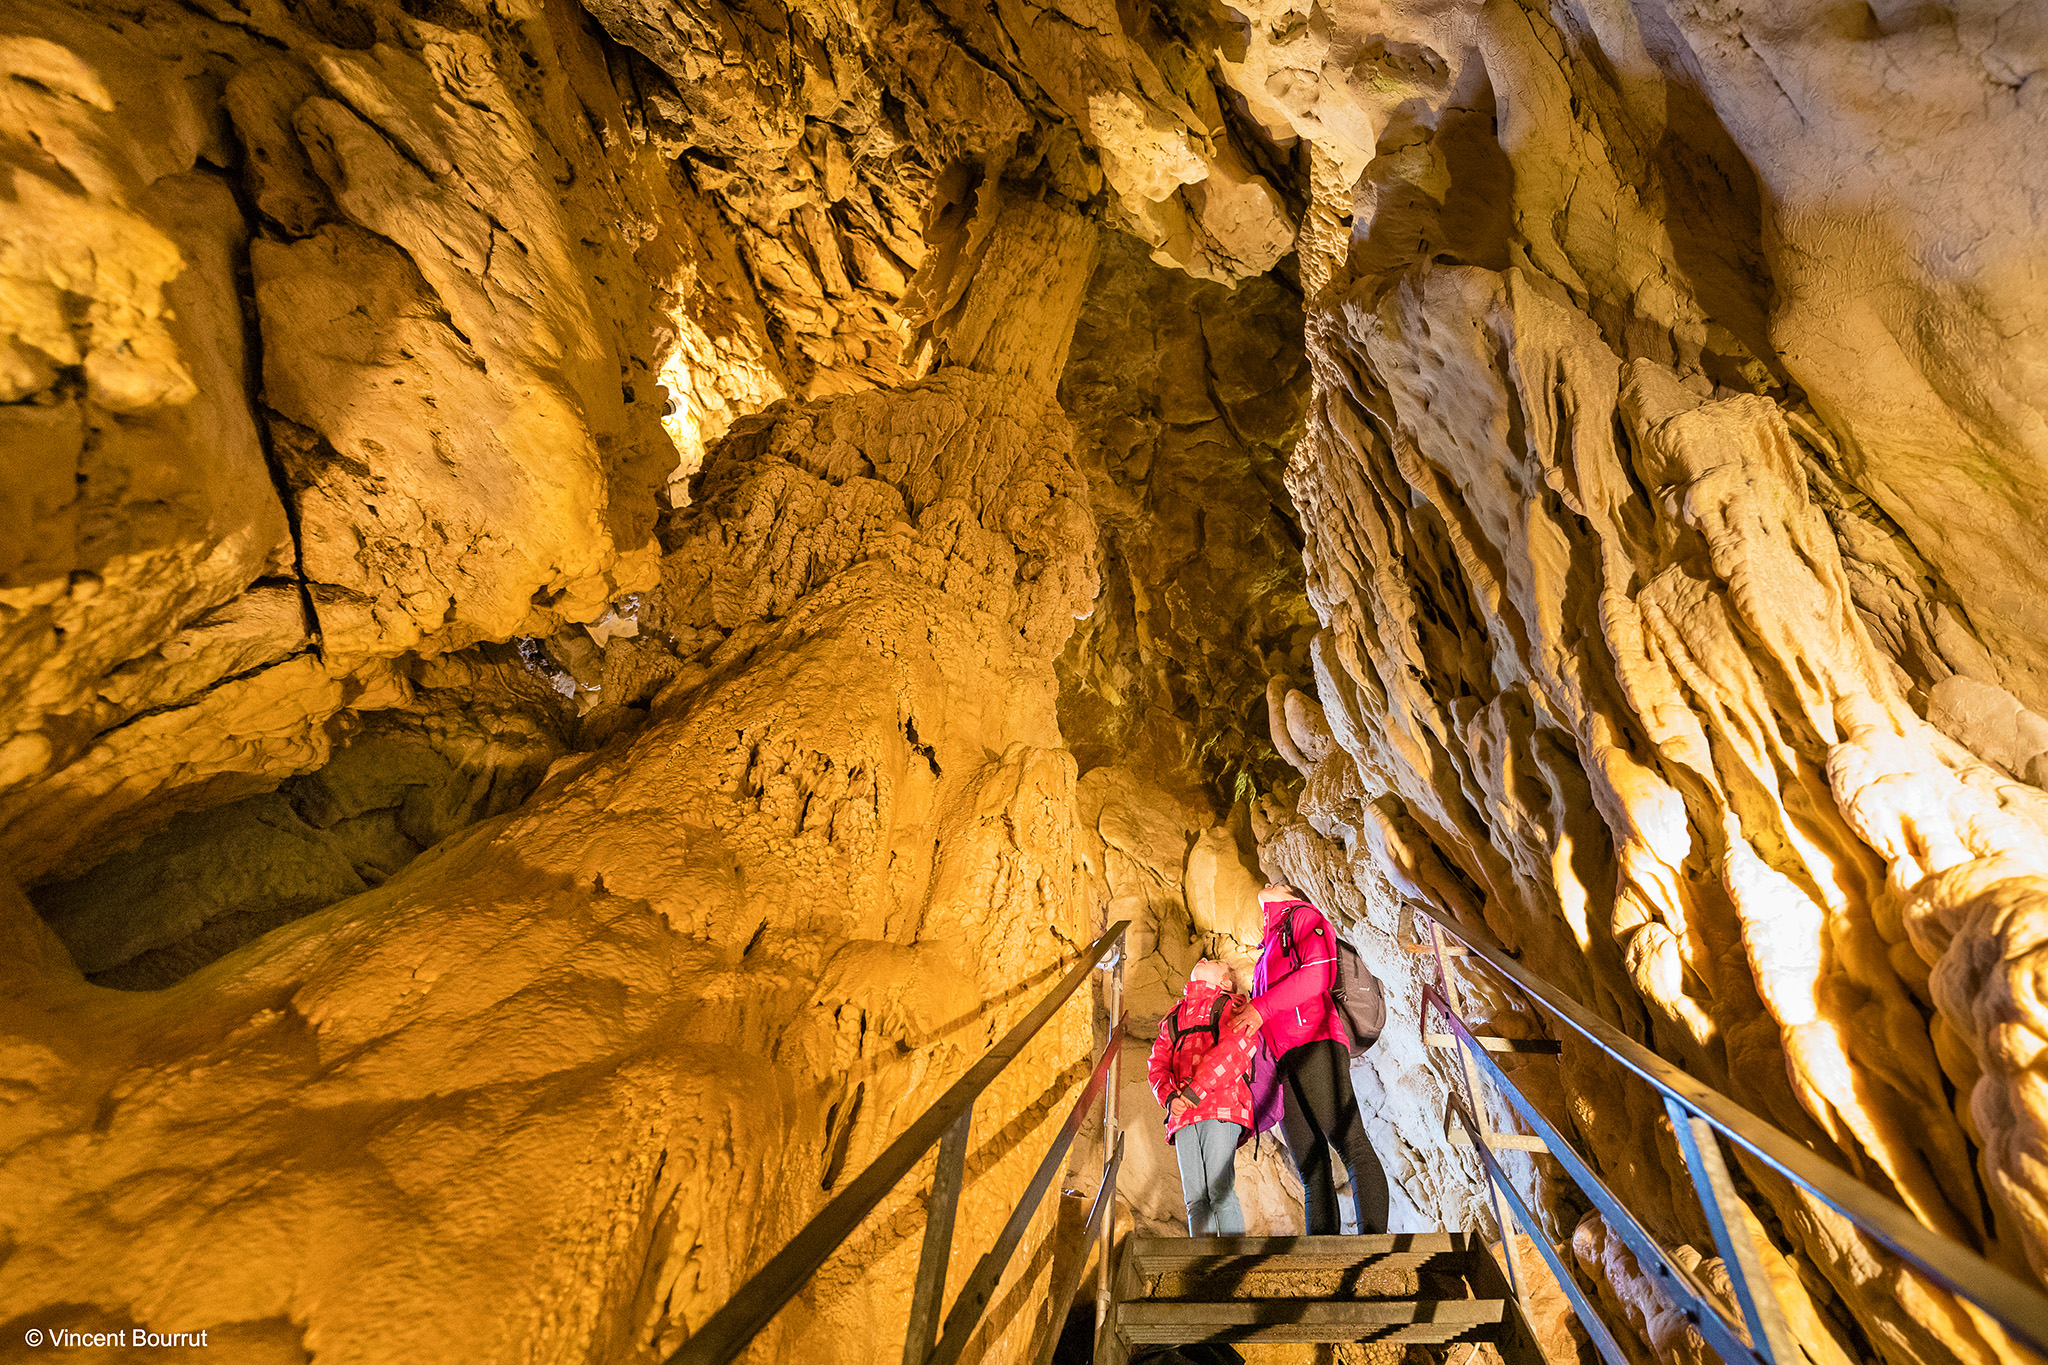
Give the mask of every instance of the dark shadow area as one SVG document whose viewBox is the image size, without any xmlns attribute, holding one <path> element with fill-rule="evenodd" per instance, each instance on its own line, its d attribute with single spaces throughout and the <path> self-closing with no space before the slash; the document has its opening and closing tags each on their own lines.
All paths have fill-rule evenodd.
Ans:
<svg viewBox="0 0 2048 1365">
<path fill-rule="evenodd" d="M 29 899 L 66 946 L 89 981 L 119 990 L 154 990 L 167 987 L 273 929 L 383 884 L 435 844 L 524 802 L 564 748 L 555 733 L 525 717 L 486 716 L 480 706 L 474 713 L 369 712 L 320 770 L 284 781 L 277 790 L 173 817 L 167 826 L 130 847 L 116 850 L 78 876 L 31 889 Z"/>
</svg>

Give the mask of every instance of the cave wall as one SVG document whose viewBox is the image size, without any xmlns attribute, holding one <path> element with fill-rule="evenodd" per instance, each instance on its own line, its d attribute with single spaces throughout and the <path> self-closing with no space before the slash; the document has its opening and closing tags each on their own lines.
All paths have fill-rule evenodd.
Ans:
<svg viewBox="0 0 2048 1365">
<path fill-rule="evenodd" d="M 249 1359 L 649 1355 L 676 1342 L 1001 1028 L 1109 914 L 1137 920 L 1130 1009 L 1142 1035 L 1204 949 L 1244 961 L 1254 867 L 1316 893 L 1414 1015 L 1413 905 L 1486 926 L 1557 983 L 2015 1271 L 2047 1270 L 2037 969 L 2048 860 L 2048 659 L 2039 535 L 2048 452 L 2040 161 L 2048 32 L 2027 7 L 1662 0 L 1316 5 L 850 4 L 215 3 L 137 9 L 26 0 L 0 22 L 0 835 L 7 927 L 3 1303 L 173 1331 L 210 1321 Z M 1797 1329 L 1818 1359 L 2011 1360 L 1997 1336 L 1820 1211 L 1753 1170 L 1744 1175 Z M 1657 1110 L 1573 1047 L 1519 1076 L 1711 1280 L 1718 1273 Z M 1414 1225 L 1487 1226 L 1474 1165 L 1442 1138 L 1448 1063 L 1398 1028 L 1353 1073 Z M 910 1181 L 760 1347 L 849 1359 L 897 1331 L 918 1215 Z M 1078 1003 L 990 1100 L 961 1236 L 984 1242 L 1074 1085 L 1097 1022 Z M 1537 1160 L 1509 1164 L 1646 1365 L 1703 1349 L 1613 1238 Z M 1016 1359 L 1047 1323 L 1034 1296 L 1056 1248 L 1049 1209 L 976 1352 Z M 1178 1218 L 1168 1150 L 1133 1155 L 1132 1214 L 1150 1227 Z M 1493 1032 L 1536 1032 L 1541 1019 L 1473 977 L 1474 1010 Z M 1246 1173 L 1256 1218 L 1286 1222 L 1294 1192 L 1269 1161 Z M 459 1305 L 391 1336 L 393 1303 Z"/>
<path fill-rule="evenodd" d="M 891 208 L 906 271 L 930 243 L 916 350 L 810 352 L 746 223 L 763 176 L 722 182 L 706 156 L 682 164 L 657 71 L 572 8 L 333 6 L 122 13 L 56 5 L 10 18 L 7 144 L 23 211 L 8 227 L 11 436 L 7 665 L 21 710 L 7 778 L 6 1331 L 53 1315 L 82 1330 L 198 1328 L 246 1359 L 660 1357 L 1007 1026 L 1101 925 L 1102 878 L 1080 843 L 1050 664 L 1097 594 L 1097 536 L 1070 426 L 1053 398 L 1100 235 L 1036 158 L 942 165 L 946 194 Z M 1096 1023 L 1084 997 L 983 1100 L 959 1236 L 987 1244 L 1085 1071 Z M 756 1348 L 860 1359 L 901 1325 L 920 1214 L 910 1180 Z M 1049 1206 L 970 1354 L 1018 1358 L 1048 1326 Z M 817 229 L 818 205 L 783 202 L 772 211 Z M 890 266 L 844 243 L 864 284 Z M 797 388 L 812 401 L 745 420 Z"/>
<path fill-rule="evenodd" d="M 1285 461 L 1300 434 L 1311 375 L 1302 345 L 1299 293 L 1283 275 L 1260 276 L 1230 288 L 1156 264 L 1136 239 L 1111 236 L 1080 317 L 1059 397 L 1083 437 L 1081 450 L 1100 536 L 1104 590 L 1060 657 L 1062 733 L 1084 771 L 1099 766 L 1143 769 L 1155 784 L 1208 805 L 1226 804 L 1292 776 L 1267 736 L 1263 692 L 1271 672 L 1303 667 L 1317 622 L 1307 596 L 1294 509 L 1283 484 Z"/>
<path fill-rule="evenodd" d="M 1049 379 L 1064 344 L 1006 334 L 978 351 L 983 368 L 952 367 L 894 393 L 856 393 L 747 420 L 711 451 L 688 505 L 663 519 L 661 575 L 645 610 L 679 665 L 639 733 L 556 764 L 531 800 L 443 842 L 376 888 L 300 918 L 161 991 L 111 991 L 88 984 L 18 892 L 7 894 L 10 1105 L 0 1203 L 14 1211 L 0 1287 L 11 1329 L 55 1315 L 85 1330 L 206 1324 L 243 1359 L 661 1358 L 1024 1011 L 1102 925 L 1075 828 L 1075 771 L 1058 738 L 1051 660 L 1097 590 L 1086 486 Z M 1084 991 L 980 1102 L 959 1229 L 964 1246 L 990 1244 L 1089 1066 L 1096 1021 Z M 869 1359 L 872 1341 L 900 1338 L 908 1299 L 872 1289 L 907 1282 L 923 1226 L 916 1180 L 905 1183 L 755 1348 L 757 1358 Z M 1070 212 L 1022 200 L 997 224 L 988 249 L 1025 265 L 995 301 L 967 291 L 968 312 L 1073 312 L 1092 269 L 1095 227 Z M 975 1351 L 1015 1359 L 1051 1324 L 1042 1304 L 1055 1206 L 1047 1206 Z"/>
<path fill-rule="evenodd" d="M 616 595 L 655 581 L 654 497 L 679 459 L 661 424 L 662 334 L 691 271 L 684 199 L 608 76 L 607 54 L 579 10 L 555 4 L 416 17 L 398 6 L 147 11 L 30 3 L 8 14 L 5 142 L 11 184 L 4 312 L 7 536 L 0 843 L 18 880 L 72 875 L 179 813 L 266 790 L 321 765 L 369 711 L 415 706 L 413 661 L 599 618 Z"/>
<path fill-rule="evenodd" d="M 1347 105 L 1331 71 L 1360 40 L 1335 26 L 1317 103 L 1268 111 L 1305 133 L 1348 112 L 1372 138 L 1369 161 L 1324 148 L 1303 246 L 1315 398 L 1289 470 L 1319 619 L 1311 679 L 1276 680 L 1275 709 L 1303 781 L 1261 812 L 1261 849 L 1274 869 L 1325 891 L 1369 940 L 1405 932 L 1403 900 L 1492 931 L 1543 976 L 1897 1199 L 1933 1227 L 2025 1275 L 2045 1269 L 2032 1069 L 2045 1016 L 2034 991 L 2048 812 L 2032 760 L 2040 632 L 2010 586 L 2029 581 L 2041 464 L 2029 329 L 2048 299 L 1997 282 L 2040 259 L 2033 167 L 1996 180 L 1952 215 L 1933 209 L 1922 178 L 2039 136 L 2043 108 L 2010 81 L 2043 65 L 2039 33 L 1999 26 L 1989 8 L 1870 12 L 1845 31 L 1816 12 L 1638 4 L 1360 16 L 1428 98 Z M 2013 1358 L 2003 1338 L 1811 1202 L 1753 1168 L 1751 1197 L 1797 1331 L 1816 1353 L 1897 1360 Z M 1561 1063 L 1523 1062 L 1517 1075 L 1668 1242 L 1711 1253 L 1661 1112 L 1569 1041 Z M 1702 1346 L 1564 1181 L 1524 1161 L 1518 1175 L 1640 1348 L 1659 1359 L 1696 1358 Z M 1477 1012 L 1510 1036 L 1541 1018 L 1480 988 Z M 1910 53 L 1912 80 L 1883 76 Z"/>
</svg>

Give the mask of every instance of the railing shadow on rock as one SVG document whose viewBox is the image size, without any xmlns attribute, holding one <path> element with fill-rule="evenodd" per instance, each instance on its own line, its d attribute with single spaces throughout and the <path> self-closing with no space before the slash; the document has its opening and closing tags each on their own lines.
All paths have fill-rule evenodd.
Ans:
<svg viewBox="0 0 2048 1365">
<path fill-rule="evenodd" d="M 1919 1222 L 1909 1212 L 1757 1115 L 1663 1059 L 1529 971 L 1505 950 L 1471 930 L 1417 910 L 1430 927 L 1429 943 L 1403 946 L 1435 957 L 1437 985 L 1425 987 L 1421 1024 L 1426 1044 L 1459 1050 L 1463 1094 L 1453 1093 L 1451 1110 L 1481 1160 L 1499 1215 L 1515 1293 L 1526 1300 L 1512 1235 L 1514 1223 L 1525 1229 L 1608 1365 L 1629 1365 L 1626 1356 L 1499 1165 L 1495 1148 L 1533 1150 L 1554 1157 L 1636 1258 L 1720 1358 L 1731 1365 L 1800 1365 L 1805 1358 L 1778 1301 L 1720 1146 L 1722 1136 L 1823 1204 L 1931 1281 L 1972 1305 L 2019 1345 L 2048 1360 L 2048 1296 Z M 1473 1034 L 1461 1016 L 1458 992 L 1446 965 L 1452 955 L 1483 963 L 1540 1007 L 1660 1094 L 1731 1284 L 1740 1320 L 1723 1312 L 1718 1299 L 1655 1238 L 1489 1055 L 1490 1051 L 1556 1051 Z M 1481 1075 L 1536 1137 L 1485 1133 Z M 1427 1032 L 1432 1007 L 1448 1022 L 1449 1035 Z"/>
<path fill-rule="evenodd" d="M 1099 1241 L 1101 1265 L 1107 1268 L 1114 1221 L 1115 1187 L 1124 1147 L 1116 1126 L 1116 1072 L 1124 1037 L 1120 995 L 1123 940 L 1130 922 L 1118 920 L 1099 937 L 1051 991 L 721 1306 L 665 1361 L 665 1365 L 722 1365 L 736 1359 L 935 1144 L 938 1150 L 903 1354 L 904 1365 L 954 1365 L 992 1301 L 999 1282 L 1098 1096 L 1104 1098 L 1105 1170 L 1083 1237 Z M 939 1313 L 950 1257 L 974 1105 L 984 1091 L 1039 1033 L 1094 970 L 1112 972 L 1108 993 L 1112 1026 L 1096 1066 L 991 1249 L 978 1261 L 940 1324 Z M 1060 1305 L 1077 1293 L 1086 1257 L 1080 1257 L 1061 1280 L 1072 1280 L 1052 1301 Z M 1057 1313 L 1040 1359 L 1047 1357 L 1060 1329 Z"/>
</svg>

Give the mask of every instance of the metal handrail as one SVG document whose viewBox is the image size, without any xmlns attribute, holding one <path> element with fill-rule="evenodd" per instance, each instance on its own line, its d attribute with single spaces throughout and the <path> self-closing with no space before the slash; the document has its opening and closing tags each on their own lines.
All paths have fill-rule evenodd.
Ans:
<svg viewBox="0 0 2048 1365">
<path fill-rule="evenodd" d="M 2048 1357 L 2048 1296 L 1918 1221 L 1910 1213 L 1733 1100 L 1698 1081 L 1529 972 L 1502 948 L 1467 929 L 1430 916 L 1436 927 L 1519 988 L 1528 997 L 1661 1094 L 1676 1128 L 1733 1282 L 1757 1273 L 1745 1225 L 1727 1226 L 1725 1191 L 1709 1187 L 1727 1179 L 1713 1135 L 1716 1131 L 1820 1201 L 1938 1285 L 1979 1308 L 2019 1344 Z M 1772 1323 L 1778 1307 L 1765 1278 L 1756 1302 L 1749 1301 L 1749 1284 L 1737 1283 L 1751 1340 L 1743 1352 L 1768 1359 L 1782 1321 Z M 1541 1130 L 1549 1128 L 1439 996 L 1466 1052 L 1487 1066 L 1512 1103 Z"/>
<path fill-rule="evenodd" d="M 1754 1351 L 1724 1318 L 1706 1288 L 1649 1233 L 1576 1151 L 1536 1109 L 1490 1057 L 1480 1057 L 1480 1063 L 1522 1119 L 1532 1126 L 1550 1154 L 1557 1159 L 1645 1270 L 1663 1279 L 1665 1291 L 1700 1331 L 1710 1347 L 1726 1361 L 1771 1363 L 1773 1358 Z M 1467 1115 L 1463 1105 L 1454 1103 L 1452 1112 L 1470 1132 L 1496 1194 L 1504 1197 L 1556 1274 L 1562 1268 L 1514 1189 L 1500 1172 L 1495 1156 L 1474 1118 Z M 1443 1014 L 1461 1046 L 1484 1052 L 1465 1024 L 1435 987 L 1424 987 L 1425 1004 L 1434 1004 Z M 1627 1365 L 1626 1356 L 1606 1349 L 1613 1344 L 1610 1336 L 1600 1348 L 1609 1365 Z M 1594 1320 L 1586 1316 L 1589 1306 L 1574 1298 L 1574 1308 L 1591 1331 Z M 1576 1286 L 1561 1277 L 1559 1283 L 1571 1297 Z M 1780 1359 L 1788 1365 L 1796 1358 L 1787 1354 Z"/>
<path fill-rule="evenodd" d="M 1534 1236 L 1531 1240 L 1551 1271 L 1552 1275 L 1591 1337 L 1602 1358 L 1610 1365 L 1631 1365 L 1608 1328 L 1546 1237 Z M 1485 1141 L 1480 1126 L 1466 1111 L 1463 1105 L 1453 1102 L 1452 1111 L 1468 1134 L 1494 1188 L 1505 1200 L 1520 1224 L 1533 1230 L 1537 1225 L 1535 1218 L 1502 1170 L 1495 1155 Z"/>
<path fill-rule="evenodd" d="M 1056 1281 L 1049 1299 L 1054 1308 L 1051 1330 L 1045 1333 L 1034 1365 L 1049 1365 L 1061 1339 L 1063 1321 L 1059 1312 L 1060 1305 L 1070 1304 L 1078 1293 L 1087 1262 L 1085 1254 L 1074 1257 L 1067 1272 Z M 1079 1241 L 1084 1249 L 1105 1229 L 1105 1215 L 1114 1202 L 1117 1179 L 1124 1153 L 1124 1134 L 1119 1131 Z"/>
<path fill-rule="evenodd" d="M 1110 1033 L 1102 1055 L 1089 1080 L 990 1251 L 982 1257 L 959 1292 L 938 1343 L 925 1358 L 925 1365 L 955 1365 L 991 1300 L 1002 1273 L 1026 1231 L 1091 1106 L 1102 1091 L 1126 1037 L 1121 1020 Z M 1113 1199 L 1113 1167 L 1103 1183 Z"/>
<path fill-rule="evenodd" d="M 1126 933 L 1128 919 L 1111 924 L 1053 990 L 813 1218 L 663 1363 L 667 1365 L 723 1365 L 735 1359 L 932 1147 L 946 1137 L 955 1162 L 954 1196 L 958 1190 L 958 1169 L 972 1107 L 981 1094 L 1036 1035 Z M 1107 1062 L 1119 1053 L 1120 1025 L 1083 1100 L 1099 1092 Z M 950 1247 L 951 1201 L 945 1201 L 946 1246 Z M 948 1151 L 942 1148 L 937 1182 L 943 1179 Z M 943 1286 L 944 1252 L 939 1255 L 938 1285 Z M 1043 1186 L 1034 1178 L 1033 1190 L 1042 1198 Z M 932 1239 L 927 1238 L 926 1257 L 932 1256 Z M 928 1279 L 921 1264 L 920 1281 Z M 1072 1135 L 1063 1127 L 1064 1142 Z"/>
</svg>

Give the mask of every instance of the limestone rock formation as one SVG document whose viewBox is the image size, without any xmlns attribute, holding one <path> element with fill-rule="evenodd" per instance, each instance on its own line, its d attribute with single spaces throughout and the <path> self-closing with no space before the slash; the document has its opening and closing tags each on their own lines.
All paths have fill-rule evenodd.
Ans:
<svg viewBox="0 0 2048 1365">
<path fill-rule="evenodd" d="M 253 1357 L 663 1355 L 892 1135 L 905 1102 L 958 1073 L 1029 1003 L 1016 983 L 1040 980 L 1097 927 L 1075 847 L 1074 765 L 1058 745 L 1050 660 L 1097 590 L 1085 488 L 1040 355 L 1014 336 L 978 369 L 949 369 L 897 394 L 854 394 L 753 420 L 722 442 L 663 536 L 670 548 L 646 609 L 683 666 L 635 737 L 559 764 L 519 810 L 482 821 L 370 890 L 288 923 L 163 991 L 136 995 L 92 987 L 18 894 L 9 894 L 8 1034 L 19 1087 L 7 1127 L 6 1204 L 18 1212 L 3 1281 L 15 1324 L 85 1301 L 98 1324 L 209 1322 Z M 1039 1156 L 1031 1138 L 1064 1109 L 1093 1032 L 1085 995 L 982 1102 L 961 1235 L 989 1242 Z M 775 1329 L 774 1341 L 837 1339 L 840 1360 L 866 1360 L 869 1340 L 901 1332 L 907 1304 L 867 1294 L 861 1275 L 907 1276 L 919 1196 L 907 1185 Z M 1001 220 L 995 245 L 1036 268 L 994 278 L 1000 304 L 1057 308 L 1090 278 L 1092 225 L 1028 201 Z M 115 861 L 46 908 L 87 952 L 112 950 L 111 899 L 139 870 Z M 397 1244 L 451 1219 L 464 1224 L 460 1256 L 348 1266 L 366 1225 Z M 226 1152 L 293 1151 L 298 1177 L 222 1200 L 206 1193 Z M 985 1324 L 987 1351 L 1014 1356 L 1046 1325 L 1026 1282 Z M 321 773 L 330 831 L 350 822 L 346 773 Z M 350 840 L 299 835 L 270 819 L 273 831 L 342 854 Z M 446 1305 L 394 1326 L 392 1303 Z M 107 1241 L 123 1246 L 82 1266 L 74 1249 Z M 314 1130 L 327 1157 L 298 1147 Z M 303 1276 L 271 1273 L 297 1256 Z"/>
<path fill-rule="evenodd" d="M 1308 370 L 1298 334 L 1297 300 L 1282 279 L 1253 280 L 1232 291 L 1159 268 L 1127 238 L 1109 247 L 1089 294 L 1061 389 L 1061 403 L 1080 427 L 1092 501 L 1102 534 L 1103 593 L 1061 658 L 1063 735 L 1084 769 L 1099 766 L 1143 769 L 1156 784 L 1208 805 L 1290 777 L 1265 732 L 1264 690 L 1270 672 L 1306 668 L 1306 645 L 1316 626 L 1300 572 L 1298 528 L 1281 478 L 1305 405 Z"/>
<path fill-rule="evenodd" d="M 1792 205 L 1695 172 L 1747 152 L 1765 193 L 1796 178 L 1787 142 L 1740 141 L 1766 112 L 1800 103 L 1782 88 L 1717 127 L 1632 119 L 1653 87 L 1733 105 L 1732 84 L 1778 43 L 1808 53 L 1820 36 L 1762 27 L 1753 48 L 1693 10 L 1657 33 L 1512 20 L 1482 29 L 1497 141 L 1471 126 L 1464 99 L 1370 163 L 1351 240 L 1326 256 L 1308 327 L 1318 391 L 1289 480 L 1309 538 L 1310 594 L 1329 629 L 1315 641 L 1315 702 L 1286 695 L 1306 788 L 1264 845 L 1288 872 L 1371 902 L 1397 895 L 1491 930 L 1539 971 L 1684 1066 L 1855 1168 L 1939 1230 L 2008 1264 L 2044 1268 L 2019 1060 L 1990 1030 L 2040 1031 L 2043 1018 L 1997 974 L 2029 972 L 2020 923 L 2043 855 L 2042 794 L 2008 775 L 2030 771 L 2030 712 L 2001 683 L 2025 689 L 2026 653 L 1990 647 L 2019 618 L 1913 549 L 1924 538 L 1871 477 L 1876 452 L 1833 405 L 1872 374 L 1782 281 L 1772 318 L 1761 285 L 1776 260 L 1831 261 L 1852 294 L 1898 258 L 1820 249 L 1821 222 Z M 1871 1347 L 1892 1359 L 2001 1358 L 2009 1347 L 1824 1211 L 1752 1171 L 1795 1291 L 1838 1297 Z M 1672 1162 L 1652 1112 L 1628 1113 L 1621 1084 L 1567 1046 L 1556 1110 L 1671 1242 L 1706 1246 Z M 1742 258 L 1736 237 L 1703 254 L 1674 209 L 1705 190 L 1720 224 L 1763 221 L 1769 249 Z M 1580 133 L 1604 154 L 1562 195 L 1554 154 L 1567 96 Z M 1654 194 L 1603 189 L 1660 123 L 1676 141 L 1636 166 Z M 1630 1269 L 1594 1249 L 1580 1259 L 1623 1300 Z M 1650 1313 L 1631 1318 L 1660 1356 L 1681 1347 Z M 1979 362 L 1918 350 L 1919 363 L 1954 375 Z M 1505 194 L 1513 212 L 1488 219 L 1473 201 Z M 1704 72 L 1658 64 L 1676 42 Z M 1993 768 L 1927 721 L 1981 745 Z M 1594 58 L 1634 51 L 1629 75 Z M 2025 437 L 1999 457 L 2025 468 Z"/>
<path fill-rule="evenodd" d="M 1489 933 L 1590 1008 L 2016 1275 L 2048 1278 L 2048 1011 L 2039 986 L 2048 903 L 2048 161 L 2048 19 L 2012 3 L 1177 3 L 201 0 L 175 7 L 21 0 L 0 19 L 0 1353 L 31 1323 L 212 1331 L 235 1360 L 660 1360 L 972 1061 L 1105 924 L 1127 917 L 1124 1225 L 1177 1226 L 1178 1180 L 1140 1076 L 1143 1043 L 1201 952 L 1250 968 L 1261 879 L 1291 880 L 1323 903 L 1390 987 L 1397 1023 L 1352 1073 L 1404 1227 L 1503 1231 L 1444 1114 L 1459 1078 L 1418 1029 L 1426 915 Z M 1737 1164 L 1768 1272 L 1815 1364 L 2020 1361 L 1994 1327 L 1762 1168 Z M 1508 1055 L 1515 1080 L 1716 1293 L 1728 1287 L 1659 1106 L 1570 1038 L 1561 1056 Z M 902 1332 L 926 1175 L 897 1189 L 756 1346 L 754 1359 L 869 1360 Z M 982 1102 L 970 1155 L 960 1245 L 988 1244 L 1109 1025 L 1099 998 L 1076 1001 Z M 1692 1365 L 1706 1347 L 1554 1165 L 1516 1152 L 1507 1169 L 1637 1362 Z M 1022 1361 L 1060 1324 L 1043 1286 L 1076 1257 L 1071 1200 L 1036 1219 L 969 1358 Z M 1299 1190 L 1265 1152 L 1241 1176 L 1255 1228 L 1293 1230 Z M 1545 1019 L 1477 972 L 1459 976 L 1475 1026 L 1527 1038 Z M 1089 1132 L 1063 1179 L 1088 1194 L 1106 1135 Z M 1545 1340 L 1580 1350 L 1546 1296 Z"/>
<path fill-rule="evenodd" d="M 178 13 L 138 24 L 85 7 L 36 3 L 10 16 L 8 280 L 10 536 L 4 608 L 7 714 L 0 832 L 20 878 L 63 874 L 182 810 L 264 790 L 327 759 L 335 715 L 404 704 L 407 687 L 392 663 L 597 618 L 614 595 L 653 582 L 652 499 L 677 457 L 660 428 L 655 327 L 675 250 L 645 247 L 677 208 L 663 169 L 606 78 L 606 57 L 566 12 L 536 10 L 527 29 L 488 37 L 388 11 Z"/>
</svg>

